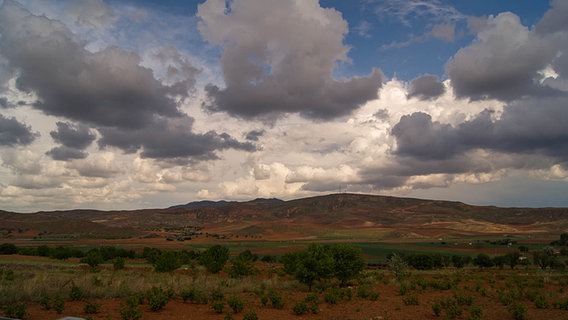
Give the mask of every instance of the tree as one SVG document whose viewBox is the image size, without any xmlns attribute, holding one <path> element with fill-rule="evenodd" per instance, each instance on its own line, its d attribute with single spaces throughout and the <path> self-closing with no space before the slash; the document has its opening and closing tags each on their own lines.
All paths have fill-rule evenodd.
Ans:
<svg viewBox="0 0 568 320">
<path fill-rule="evenodd" d="M 331 247 L 331 252 L 334 263 L 335 277 L 340 281 L 341 285 L 345 285 L 350 280 L 358 276 L 363 269 L 365 264 L 364 259 L 362 258 L 360 250 L 348 244 L 336 244 Z"/>
<path fill-rule="evenodd" d="M 319 244 L 310 244 L 307 248 L 296 252 L 288 253 L 282 256 L 281 261 L 283 264 L 284 271 L 292 275 L 301 283 L 308 285 L 310 290 L 315 282 L 324 279 L 333 277 L 335 264 L 330 248 Z"/>
<path fill-rule="evenodd" d="M 232 264 L 228 271 L 230 278 L 238 278 L 254 274 L 256 270 L 252 262 L 256 260 L 256 255 L 252 254 L 249 250 L 245 250 L 238 255 L 232 262 Z"/>
<path fill-rule="evenodd" d="M 513 252 L 505 255 L 505 258 L 507 262 L 511 269 L 515 269 L 515 266 L 519 264 L 520 254 L 519 252 Z"/>
<path fill-rule="evenodd" d="M 99 264 L 103 262 L 104 261 L 102 256 L 98 249 L 93 249 L 89 251 L 88 251 L 86 255 L 79 262 L 88 264 L 92 271 L 96 271 Z"/>
<path fill-rule="evenodd" d="M 452 262 L 453 266 L 459 269 L 463 268 L 465 266 L 471 262 L 471 257 L 467 256 L 463 256 L 455 255 L 453 256 L 452 257 Z"/>
<path fill-rule="evenodd" d="M 434 260 L 432 256 L 427 254 L 414 254 L 406 257 L 406 259 L 405 259 L 409 265 L 415 269 L 420 270 L 429 270 L 433 269 L 434 265 Z"/>
<path fill-rule="evenodd" d="M 493 262 L 489 255 L 481 253 L 479 254 L 478 254 L 476 258 L 473 259 L 473 264 L 480 267 L 481 269 L 488 268 L 493 266 Z"/>
<path fill-rule="evenodd" d="M 173 271 L 177 269 L 181 266 L 177 253 L 173 251 L 166 251 L 161 254 L 156 260 L 154 264 L 155 271 L 160 272 L 169 272 Z"/>
<path fill-rule="evenodd" d="M 229 257 L 229 251 L 226 247 L 219 245 L 214 245 L 208 249 L 200 255 L 200 261 L 210 273 L 216 274 L 220 272 L 224 267 Z"/>
<path fill-rule="evenodd" d="M 333 277 L 334 273 L 334 261 L 330 249 L 320 244 L 310 244 L 306 249 L 299 252 L 295 275 L 297 280 L 302 283 L 308 285 L 310 292 L 314 282 Z"/>
<path fill-rule="evenodd" d="M 555 259 L 554 255 L 547 251 L 543 249 L 542 251 L 537 251 L 533 252 L 533 263 L 538 266 L 543 270 L 549 267 L 551 267 L 552 268 L 555 263 Z"/>
</svg>

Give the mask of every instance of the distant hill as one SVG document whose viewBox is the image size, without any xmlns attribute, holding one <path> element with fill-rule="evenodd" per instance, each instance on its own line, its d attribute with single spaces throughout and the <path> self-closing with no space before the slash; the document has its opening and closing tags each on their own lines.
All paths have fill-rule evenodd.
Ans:
<svg viewBox="0 0 568 320">
<path fill-rule="evenodd" d="M 183 208 L 190 209 L 198 209 L 208 207 L 216 207 L 225 206 L 231 204 L 240 203 L 236 201 L 227 201 L 223 200 L 217 201 L 204 200 L 198 201 L 190 202 L 186 204 L 172 206 L 167 208 L 168 210 L 173 209 L 179 209 Z M 245 201 L 249 203 L 253 202 L 260 203 L 279 203 L 284 201 L 276 198 L 257 198 L 253 200 Z"/>
<path fill-rule="evenodd" d="M 568 208 L 501 208 L 490 206 L 473 206 L 458 202 L 357 194 L 333 194 L 286 201 L 278 199 L 257 199 L 243 202 L 229 201 L 199 201 L 163 209 L 153 209 L 122 211 L 71 210 L 22 214 L 0 211 L 0 228 L 14 228 L 22 230 L 50 235 L 66 235 L 70 237 L 130 237 L 151 234 L 159 229 L 170 228 L 200 227 L 204 232 L 227 235 L 254 235 L 269 239 L 359 238 L 380 239 L 458 237 L 484 235 L 525 234 L 557 234 L 568 231 Z"/>
</svg>

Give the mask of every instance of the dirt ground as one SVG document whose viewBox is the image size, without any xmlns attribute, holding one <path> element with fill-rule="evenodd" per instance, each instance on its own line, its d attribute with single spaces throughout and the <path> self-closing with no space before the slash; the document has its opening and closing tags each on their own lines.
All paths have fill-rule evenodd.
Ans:
<svg viewBox="0 0 568 320">
<path fill-rule="evenodd" d="M 481 319 L 514 319 L 507 306 L 499 302 L 497 288 L 504 285 L 508 280 L 502 275 L 529 276 L 522 271 L 498 270 L 488 270 L 472 273 L 476 279 L 482 278 L 488 280 L 482 284 L 487 291 L 483 294 L 475 289 L 480 280 L 466 279 L 459 282 L 457 288 L 449 290 L 441 290 L 429 288 L 424 289 L 420 288 L 411 289 L 408 293 L 401 295 L 400 286 L 391 279 L 373 285 L 372 290 L 378 293 L 378 299 L 374 301 L 358 297 L 356 293 L 357 288 L 352 288 L 354 293 L 351 300 L 340 300 L 335 306 L 324 301 L 324 293 L 319 295 L 319 309 L 317 314 L 295 315 L 292 310 L 296 302 L 303 300 L 308 293 L 299 291 L 282 291 L 284 306 L 281 310 L 262 305 L 258 296 L 252 292 L 242 293 L 238 296 L 245 302 L 245 309 L 237 314 L 232 315 L 232 319 L 242 319 L 247 312 L 255 311 L 260 319 L 278 320 L 291 319 L 366 320 L 446 319 L 445 313 L 435 316 L 431 305 L 437 301 L 453 299 L 457 293 L 473 297 L 473 304 L 460 306 L 462 313 L 454 319 L 470 319 L 471 310 L 475 306 L 480 307 L 484 313 Z M 179 295 L 169 302 L 162 311 L 152 312 L 147 304 L 139 306 L 143 312 L 143 319 L 185 319 L 189 320 L 210 319 L 226 319 L 226 313 L 230 312 L 230 308 L 226 305 L 223 313 L 217 314 L 209 304 L 201 304 L 183 303 Z M 96 320 L 121 319 L 119 309 L 124 300 L 116 299 L 91 300 L 101 305 L 98 313 L 89 315 L 84 312 L 85 301 L 66 302 L 64 314 L 59 315 L 53 310 L 45 311 L 38 305 L 32 306 L 28 309 L 31 320 L 55 319 L 71 315 Z M 554 308 L 553 302 L 557 300 L 566 301 L 568 296 L 562 285 L 568 279 L 565 274 L 562 281 L 553 281 L 544 287 L 535 289 L 547 295 L 550 304 L 544 309 L 537 309 L 534 303 L 523 298 L 520 302 L 527 307 L 526 319 L 541 319 L 554 320 L 568 319 L 568 311 Z M 404 302 L 410 297 L 415 297 L 419 305 L 408 305 Z M 436 274 L 424 276 L 424 279 L 434 280 L 439 278 Z"/>
</svg>

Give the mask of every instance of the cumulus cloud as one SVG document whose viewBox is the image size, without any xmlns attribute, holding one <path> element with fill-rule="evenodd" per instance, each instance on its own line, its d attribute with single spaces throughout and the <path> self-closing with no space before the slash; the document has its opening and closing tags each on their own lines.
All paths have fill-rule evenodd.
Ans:
<svg viewBox="0 0 568 320">
<path fill-rule="evenodd" d="M 52 159 L 64 161 L 72 159 L 83 159 L 87 157 L 89 153 L 87 153 L 82 150 L 74 148 L 72 148 L 64 146 L 60 146 L 58 147 L 54 147 L 45 154 L 49 155 Z"/>
<path fill-rule="evenodd" d="M 27 145 L 33 142 L 39 134 L 32 131 L 30 127 L 20 122 L 14 118 L 7 118 L 0 114 L 0 146 L 10 146 Z"/>
<path fill-rule="evenodd" d="M 51 131 L 50 134 L 53 139 L 57 142 L 67 147 L 72 148 L 79 149 L 83 149 L 87 147 L 96 139 L 96 135 L 92 132 L 90 128 L 86 126 L 81 124 L 75 125 L 68 122 L 57 122 L 57 131 Z"/>
<path fill-rule="evenodd" d="M 538 78 L 538 72 L 546 67 L 550 63 L 557 53 L 552 41 L 542 38 L 521 24 L 519 17 L 512 13 L 506 12 L 494 17 L 490 17 L 485 28 L 477 34 L 476 40 L 470 45 L 459 50 L 446 66 L 446 71 L 452 82 L 455 94 L 459 97 L 467 97 L 473 99 L 482 99 L 491 98 L 509 101 L 529 95 L 537 95 L 550 94 L 552 90 L 541 86 L 534 80 Z"/>
<path fill-rule="evenodd" d="M 374 70 L 370 76 L 338 80 L 333 78 L 332 73 L 338 61 L 348 61 L 347 53 L 350 49 L 342 42 L 348 31 L 347 23 L 335 9 L 320 7 L 318 1 L 261 1 L 241 0 L 229 2 L 227 8 L 225 0 L 209 0 L 199 6 L 197 15 L 201 18 L 199 29 L 203 37 L 212 44 L 221 46 L 223 50 L 221 60 L 225 89 L 213 84 L 206 87 L 209 99 L 205 106 L 210 111 L 220 111 L 246 118 L 266 116 L 273 117 L 283 113 L 299 113 L 308 118 L 327 119 L 348 114 L 370 99 L 375 99 L 383 77 L 379 70 Z"/>
<path fill-rule="evenodd" d="M 95 128 L 102 134 L 100 146 L 115 146 L 126 152 L 135 152 L 142 148 L 142 156 L 158 159 L 184 157 L 194 157 L 198 159 L 214 159 L 216 149 L 234 148 L 249 151 L 256 149 L 249 143 L 241 143 L 224 133 L 209 132 L 202 134 L 192 132 L 193 119 L 180 111 L 177 98 L 185 98 L 195 83 L 195 77 L 200 70 L 191 66 L 176 49 L 170 47 L 160 48 L 153 57 L 164 64 L 165 74 L 164 82 L 157 80 L 152 70 L 141 66 L 141 60 L 138 54 L 111 46 L 96 52 L 85 50 L 85 43 L 78 41 L 64 24 L 43 16 L 35 16 L 11 0 L 6 0 L 0 9 L 0 52 L 7 60 L 10 67 L 18 71 L 17 85 L 19 90 L 36 93 L 38 99 L 32 106 L 48 115 L 58 116 L 73 120 L 79 124 L 75 127 L 64 123 L 58 124 L 58 131 L 52 133 L 52 137 L 64 146 L 52 150 L 47 154 L 59 160 L 84 158 L 85 154 L 81 150 L 94 140 L 86 126 Z"/>
<path fill-rule="evenodd" d="M 424 160 L 446 160 L 457 156 L 461 156 L 467 151 L 482 149 L 505 153 L 520 154 L 537 154 L 555 158 L 562 162 L 568 161 L 568 148 L 565 143 L 568 139 L 568 129 L 565 125 L 568 113 L 565 107 L 568 103 L 568 98 L 557 98 L 521 100 L 506 106 L 500 118 L 493 120 L 491 116 L 492 112 L 487 110 L 479 114 L 473 119 L 454 126 L 433 121 L 430 115 L 418 112 L 401 118 L 400 122 L 393 127 L 392 134 L 396 138 L 397 146 L 396 154 Z"/>
<path fill-rule="evenodd" d="M 256 151 L 256 146 L 248 142 L 240 142 L 225 133 L 218 133 L 214 131 L 209 131 L 203 134 L 194 133 L 189 130 L 193 121 L 190 117 L 176 119 L 160 118 L 155 120 L 150 126 L 137 130 L 124 130 L 119 128 L 107 127 L 99 129 L 103 137 L 99 140 L 99 144 L 102 148 L 111 146 L 119 148 L 129 153 L 135 152 L 142 148 L 141 156 L 145 158 L 164 159 L 187 158 L 189 157 L 197 159 L 206 160 L 217 159 L 216 150 L 228 149 L 230 148 L 247 151 Z"/>
<path fill-rule="evenodd" d="M 438 97 L 445 93 L 445 87 L 443 83 L 439 80 L 437 76 L 431 75 L 424 75 L 414 79 L 410 81 L 409 85 L 408 94 L 408 98 L 416 97 L 421 100 L 433 99 Z"/>
</svg>

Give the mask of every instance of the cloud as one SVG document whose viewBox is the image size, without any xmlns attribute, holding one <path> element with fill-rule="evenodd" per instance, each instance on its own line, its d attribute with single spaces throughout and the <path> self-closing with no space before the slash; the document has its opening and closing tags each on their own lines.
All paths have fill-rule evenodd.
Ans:
<svg viewBox="0 0 568 320">
<path fill-rule="evenodd" d="M 192 132 L 193 118 L 181 112 L 178 107 L 181 100 L 187 97 L 194 84 L 199 70 L 195 68 L 173 47 L 163 47 L 153 51 L 153 58 L 163 65 L 163 82 L 156 79 L 152 70 L 142 66 L 139 55 L 111 45 L 95 53 L 85 50 L 85 42 L 75 41 L 76 37 L 60 22 L 32 14 L 13 1 L 6 0 L 0 8 L 0 52 L 7 60 L 10 67 L 18 71 L 17 85 L 19 90 L 36 93 L 38 99 L 32 106 L 46 114 L 73 120 L 77 123 L 74 127 L 67 123 L 58 123 L 58 131 L 52 133 L 52 137 L 66 148 L 52 149 L 48 154 L 58 160 L 82 158 L 86 154 L 80 151 L 93 141 L 94 136 L 90 135 L 87 127 L 96 128 L 102 137 L 98 145 L 117 147 L 128 153 L 136 152 L 142 148 L 141 156 L 159 159 L 186 157 L 198 159 L 216 159 L 215 150 L 231 148 L 248 151 L 256 150 L 252 144 L 238 141 L 224 133 L 209 132 L 202 134 Z"/>
<path fill-rule="evenodd" d="M 455 55 L 446 65 L 446 71 L 452 82 L 455 94 L 459 97 L 466 97 L 472 99 L 484 99 L 491 98 L 509 101 L 529 95 L 539 95 L 552 94 L 554 90 L 541 86 L 534 80 L 538 78 L 538 72 L 546 67 L 550 63 L 557 53 L 551 41 L 540 37 L 521 24 L 519 17 L 512 13 L 506 12 L 494 17 L 490 17 L 485 28 L 477 34 L 476 40 L 470 45 L 459 50 Z"/>
<path fill-rule="evenodd" d="M 21 123 L 15 118 L 7 118 L 0 114 L 0 146 L 9 146 L 28 145 L 34 141 L 39 135 L 38 133 L 34 133 L 29 126 Z"/>
<path fill-rule="evenodd" d="M 209 131 L 203 134 L 193 133 L 190 129 L 193 121 L 190 117 L 176 119 L 158 118 L 150 126 L 137 130 L 123 130 L 119 128 L 98 128 L 103 137 L 99 141 L 100 147 L 116 147 L 128 153 L 132 153 L 137 151 L 142 148 L 141 157 L 146 158 L 162 159 L 191 158 L 203 160 L 219 159 L 214 151 L 232 148 L 251 152 L 257 150 L 256 146 L 248 142 L 240 142 L 225 133 L 218 133 L 214 131 Z"/>
<path fill-rule="evenodd" d="M 31 14 L 13 2 L 8 0 L 0 9 L 0 31 L 2 35 L 0 43 L 0 52 L 19 73 L 17 83 L 20 90 L 36 92 L 40 99 L 33 106 L 48 114 L 105 126 L 141 127 L 150 122 L 154 114 L 174 117 L 180 115 L 174 100 L 167 97 L 168 88 L 153 78 L 152 71 L 139 66 L 140 60 L 136 54 L 127 52 L 116 47 L 109 47 L 99 52 L 91 53 L 84 49 L 82 43 L 75 42 L 69 30 L 59 22 Z"/>
<path fill-rule="evenodd" d="M 565 125 L 568 113 L 565 107 L 568 103 L 568 98 L 532 99 L 514 102 L 505 107 L 500 118 L 493 120 L 491 111 L 487 110 L 479 114 L 471 120 L 460 123 L 457 127 L 433 121 L 430 115 L 423 113 L 415 113 L 401 118 L 400 122 L 393 127 L 392 133 L 397 143 L 396 155 L 425 160 L 445 160 L 464 155 L 468 151 L 481 149 L 508 154 L 537 154 L 547 157 L 551 157 L 562 163 L 568 162 L 568 148 L 565 143 L 568 139 L 568 129 Z"/>
<path fill-rule="evenodd" d="M 410 27 L 412 24 L 411 20 L 413 20 L 417 17 L 427 18 L 429 21 L 444 22 L 459 20 L 465 17 L 458 11 L 454 7 L 442 4 L 439 0 L 424 1 L 420 0 L 393 0 L 381 1 L 372 0 L 371 3 L 378 3 L 375 7 L 375 13 L 385 18 L 394 18 L 401 22 L 404 25 Z"/>
<path fill-rule="evenodd" d="M 83 159 L 87 157 L 89 153 L 87 153 L 82 150 L 74 148 L 63 146 L 59 146 L 61 147 L 55 147 L 45 153 L 50 156 L 52 159 L 57 160 L 66 161 L 72 159 Z"/>
<path fill-rule="evenodd" d="M 246 133 L 245 138 L 246 140 L 253 141 L 258 141 L 260 137 L 261 137 L 267 132 L 264 130 L 253 130 Z"/>
<path fill-rule="evenodd" d="M 438 77 L 433 75 L 424 75 L 411 80 L 409 85 L 408 98 L 416 97 L 421 100 L 425 100 L 434 99 L 440 96 L 445 93 L 445 87 L 443 83 L 439 81 Z"/>
<path fill-rule="evenodd" d="M 350 49 L 342 42 L 348 31 L 346 22 L 336 10 L 321 8 L 317 1 L 259 1 L 241 0 L 229 2 L 229 8 L 224 0 L 209 0 L 199 6 L 197 15 L 201 18 L 199 29 L 203 37 L 212 44 L 222 47 L 221 65 L 225 82 L 225 89 L 213 84 L 206 87 L 209 99 L 204 106 L 211 111 L 224 111 L 232 115 L 247 118 L 273 117 L 286 113 L 298 113 L 311 119 L 329 119 L 348 114 L 370 99 L 375 99 L 384 75 L 377 69 L 368 76 L 337 80 L 331 76 L 338 61 L 348 61 L 347 53 Z"/>
<path fill-rule="evenodd" d="M 81 124 L 75 125 L 68 122 L 57 122 L 57 131 L 51 131 L 50 134 L 53 139 L 57 142 L 67 147 L 72 148 L 79 149 L 83 149 L 87 147 L 96 139 L 96 135 L 91 131 L 89 127 Z"/>
</svg>

